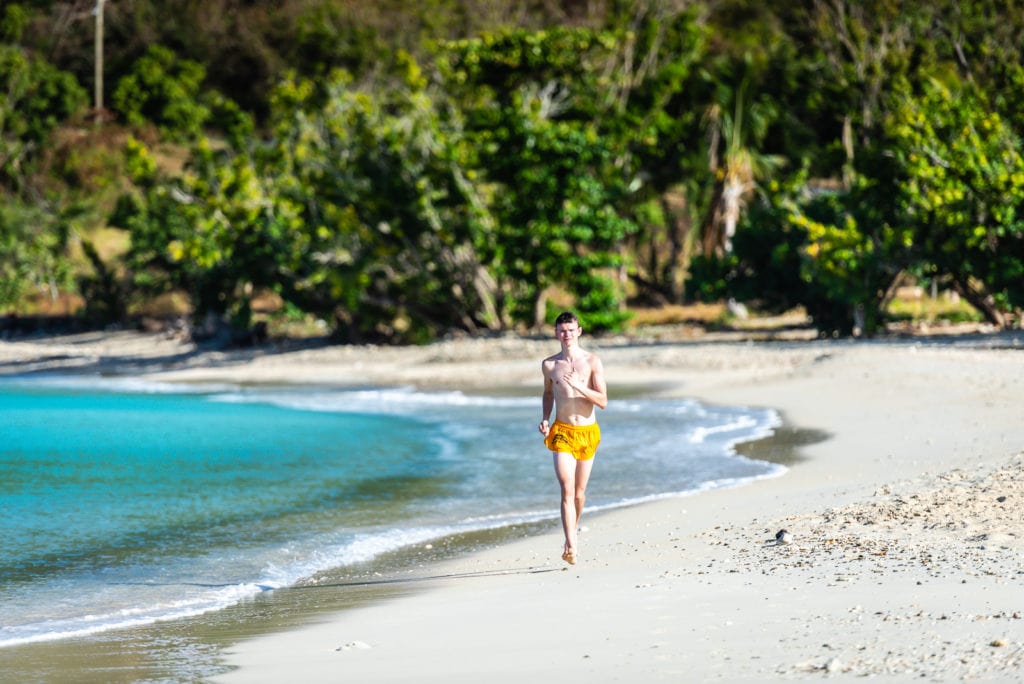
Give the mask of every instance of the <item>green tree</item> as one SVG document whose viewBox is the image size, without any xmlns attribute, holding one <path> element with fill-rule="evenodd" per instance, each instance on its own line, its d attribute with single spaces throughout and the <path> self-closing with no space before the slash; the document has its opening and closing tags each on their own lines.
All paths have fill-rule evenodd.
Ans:
<svg viewBox="0 0 1024 684">
<path fill-rule="evenodd" d="M 695 10 L 683 11 L 666 3 L 632 2 L 619 4 L 619 13 L 613 13 L 605 28 L 617 37 L 610 70 L 613 79 L 607 89 L 609 105 L 600 124 L 615 140 L 620 156 L 615 163 L 629 183 L 625 208 L 638 226 L 628 243 L 630 254 L 629 275 L 643 300 L 683 303 L 685 283 L 698 232 L 699 210 L 694 200 L 695 187 L 700 183 L 684 162 L 703 147 L 699 129 L 700 110 L 693 103 L 695 72 L 708 50 L 708 34 Z"/>
<path fill-rule="evenodd" d="M 872 335 L 883 325 L 885 308 L 893 294 L 893 284 L 909 262 L 910 233 L 903 225 L 891 223 L 891 185 L 873 180 L 861 180 L 851 190 L 825 194 L 800 204 L 791 211 L 789 221 L 795 228 L 806 232 L 806 240 L 801 249 L 802 261 L 799 274 L 807 285 L 803 301 L 819 330 L 841 334 Z"/>
<path fill-rule="evenodd" d="M 191 298 L 199 334 L 224 338 L 247 331 L 252 322 L 252 298 L 259 290 L 277 287 L 281 265 L 300 243 L 291 238 L 299 227 L 294 208 L 277 200 L 276 180 L 263 174 L 251 156 L 226 150 L 214 151 L 204 139 L 194 149 L 189 166 L 180 177 L 161 177 L 146 146 L 130 139 L 128 152 L 138 190 L 122 197 L 110 222 L 130 231 L 132 242 L 127 261 L 137 290 L 151 295 L 174 290 L 184 291 Z"/>
<path fill-rule="evenodd" d="M 113 106 L 132 125 L 139 126 L 149 122 L 158 125 L 171 139 L 190 139 L 200 135 L 203 126 L 211 116 L 210 110 L 201 100 L 202 87 L 206 72 L 202 64 L 186 59 L 182 59 L 165 46 L 153 45 L 135 64 L 131 73 L 120 79 L 113 95 Z"/>
<path fill-rule="evenodd" d="M 948 275 L 959 292 L 992 323 L 1001 327 L 1007 324 L 1006 313 L 1024 305 L 1024 142 L 994 110 L 986 95 L 970 85 L 952 87 L 933 81 L 926 83 L 921 96 L 904 98 L 889 120 L 891 151 L 902 172 L 897 186 L 902 214 L 913 229 L 913 241 L 920 260 L 938 275 Z"/>
<path fill-rule="evenodd" d="M 708 132 L 708 164 L 713 183 L 702 231 L 704 252 L 706 256 L 732 253 L 732 243 L 743 211 L 760 183 L 785 164 L 785 158 L 780 155 L 763 153 L 761 149 L 770 126 L 779 117 L 777 103 L 769 96 L 750 93 L 752 80 L 761 80 L 752 72 L 754 65 L 749 56 L 744 59 L 737 85 L 732 85 L 729 70 L 719 76 L 716 82 L 714 99 L 706 110 L 705 119 Z"/>
<path fill-rule="evenodd" d="M 71 282 L 71 267 L 66 255 L 69 238 L 72 232 L 70 214 L 63 215 L 46 207 L 29 206 L 20 202 L 0 203 L 0 307 L 18 309 L 28 294 L 39 294 L 54 300 Z"/>
<path fill-rule="evenodd" d="M 3 200 L 0 204 L 0 307 L 19 308 L 28 294 L 40 294 L 53 298 L 71 284 L 71 265 L 67 255 L 67 249 L 77 208 L 65 207 L 62 201 L 45 197 L 36 179 L 38 161 L 57 126 L 84 108 L 88 97 L 72 76 L 12 45 L 0 45 L 0 196 Z M 4 9 L 5 31 L 18 32 L 24 18 L 15 6 Z"/>
<path fill-rule="evenodd" d="M 144 148 L 134 145 L 139 193 L 124 199 L 116 221 L 133 231 L 132 261 L 138 284 L 189 291 L 199 317 L 226 317 L 234 329 L 244 329 L 251 321 L 251 296 L 262 289 L 272 289 L 294 306 L 334 321 L 339 338 L 349 340 L 423 341 L 454 328 L 472 330 L 499 325 L 488 275 L 475 253 L 480 212 L 463 195 L 470 187 L 458 168 L 459 139 L 448 132 L 444 113 L 433 105 L 416 63 L 407 59 L 406 88 L 365 93 L 353 89 L 346 73 L 335 72 L 326 85 L 303 80 L 285 81 L 275 93 L 274 137 L 243 152 L 198 146 L 186 173 L 177 179 L 158 178 Z"/>
<path fill-rule="evenodd" d="M 328 83 L 326 102 L 321 106 L 308 80 L 285 84 L 276 97 L 281 116 L 275 128 L 274 163 L 291 177 L 282 196 L 301 208 L 309 247 L 317 259 L 304 261 L 295 271 L 294 290 L 286 295 L 303 308 L 331 316 L 345 339 L 386 338 L 421 341 L 451 329 L 477 330 L 501 326 L 493 280 L 480 252 L 489 246 L 490 215 L 469 180 L 472 173 L 463 160 L 472 153 L 461 136 L 458 115 L 434 99 L 416 62 L 406 57 L 406 74 L 402 88 L 377 88 L 372 94 L 355 90 L 346 74 L 336 73 Z"/>
<path fill-rule="evenodd" d="M 619 208 L 630 182 L 617 167 L 622 142 L 599 125 L 610 85 L 604 71 L 615 48 L 614 37 L 588 31 L 556 28 L 550 31 L 499 33 L 447 45 L 443 63 L 444 81 L 465 113 L 466 138 L 479 152 L 479 194 L 489 197 L 496 228 L 488 259 L 504 299 L 500 310 L 509 311 L 514 322 L 538 325 L 545 321 L 545 291 L 556 284 L 576 297 L 576 307 L 594 329 L 615 329 L 624 321 L 623 295 L 615 273 L 621 264 L 620 245 L 637 227 Z"/>
<path fill-rule="evenodd" d="M 70 74 L 60 71 L 46 61 L 34 58 L 18 47 L 10 45 L 0 45 L 0 180 L 16 191 L 24 190 L 33 163 L 54 128 L 75 114 L 83 110 L 88 100 L 86 93 Z"/>
</svg>

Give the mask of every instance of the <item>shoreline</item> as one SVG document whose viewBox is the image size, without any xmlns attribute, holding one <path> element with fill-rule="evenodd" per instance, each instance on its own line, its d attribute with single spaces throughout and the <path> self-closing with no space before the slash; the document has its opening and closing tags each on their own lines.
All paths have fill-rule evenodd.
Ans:
<svg viewBox="0 0 1024 684">
<path fill-rule="evenodd" d="M 779 411 L 799 454 L 784 476 L 731 488 L 586 515 L 580 565 L 568 568 L 558 560 L 559 530 L 506 541 L 465 556 L 427 562 L 430 572 L 409 591 L 400 589 L 340 613 L 298 616 L 268 635 L 247 634 L 244 624 L 228 639 L 224 658 L 234 670 L 214 681 L 271 682 L 301 674 L 303 681 L 471 681 L 518 681 L 539 675 L 568 681 L 801 678 L 829 673 L 906 678 L 1014 680 L 1024 671 L 1024 519 L 1022 471 L 1024 371 L 1018 336 L 949 342 L 645 343 L 601 339 L 588 341 L 605 361 L 610 387 L 651 387 L 654 394 L 694 397 L 709 403 L 769 407 Z M 387 384 L 478 392 L 494 387 L 539 395 L 539 362 L 551 341 L 513 339 L 452 341 L 415 349 L 321 348 L 288 352 L 197 355 L 152 343 L 125 357 L 100 353 L 88 344 L 120 343 L 107 337 L 75 345 L 64 339 L 18 350 L 0 343 L 0 373 L 18 367 L 61 372 L 70 364 L 172 382 Z M 773 536 L 780 526 L 791 530 L 795 542 L 777 546 Z"/>
</svg>

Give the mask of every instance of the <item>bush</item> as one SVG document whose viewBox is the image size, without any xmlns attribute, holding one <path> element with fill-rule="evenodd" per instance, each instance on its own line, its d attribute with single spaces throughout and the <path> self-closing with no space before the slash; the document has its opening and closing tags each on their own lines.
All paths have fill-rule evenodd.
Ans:
<svg viewBox="0 0 1024 684">
<path fill-rule="evenodd" d="M 205 67 L 188 59 L 179 59 L 171 49 L 156 45 L 150 47 L 146 54 L 136 62 L 130 74 L 121 79 L 113 93 L 113 106 L 131 125 L 142 126 L 148 122 L 156 125 L 170 138 L 181 140 L 193 139 L 198 136 L 211 115 L 209 108 L 202 104 L 200 97 L 201 87 L 206 75 Z"/>
</svg>

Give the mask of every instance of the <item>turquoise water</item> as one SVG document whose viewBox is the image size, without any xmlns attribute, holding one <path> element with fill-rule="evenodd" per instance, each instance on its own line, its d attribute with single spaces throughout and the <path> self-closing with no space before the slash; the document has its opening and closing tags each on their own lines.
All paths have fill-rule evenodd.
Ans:
<svg viewBox="0 0 1024 684">
<path fill-rule="evenodd" d="M 536 430 L 540 398 L 484 397 L 394 389 L 180 387 L 113 379 L 66 377 L 0 380 L 0 523 L 4 532 L 0 562 L 0 647 L 96 633 L 221 610 L 266 590 L 295 585 L 323 570 L 371 561 L 402 547 L 454 534 L 555 518 L 557 493 L 549 457 Z M 772 410 L 706 406 L 690 400 L 613 400 L 610 407 L 600 415 L 604 437 L 589 490 L 589 508 L 607 508 L 778 475 L 782 467 L 737 456 L 733 444 L 766 435 L 780 421 Z"/>
</svg>

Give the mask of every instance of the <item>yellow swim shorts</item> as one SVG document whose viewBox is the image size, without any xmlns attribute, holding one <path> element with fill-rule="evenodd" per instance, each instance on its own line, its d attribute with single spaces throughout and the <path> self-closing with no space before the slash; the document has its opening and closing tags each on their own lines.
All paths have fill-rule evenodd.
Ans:
<svg viewBox="0 0 1024 684">
<path fill-rule="evenodd" d="M 578 460 L 587 460 L 593 458 L 600 442 L 601 436 L 600 429 L 597 423 L 575 426 L 556 421 L 551 426 L 544 443 L 552 452 L 570 453 Z"/>
</svg>

